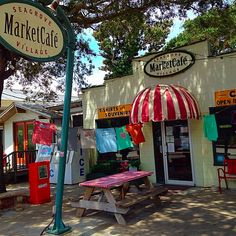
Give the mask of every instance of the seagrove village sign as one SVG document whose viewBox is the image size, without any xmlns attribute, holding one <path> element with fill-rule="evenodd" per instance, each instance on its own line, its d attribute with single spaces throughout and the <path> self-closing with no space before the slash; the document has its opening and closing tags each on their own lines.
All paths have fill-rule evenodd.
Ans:
<svg viewBox="0 0 236 236">
<path fill-rule="evenodd" d="M 184 71 L 189 68 L 194 64 L 195 60 L 194 55 L 186 51 L 181 50 L 177 50 L 172 52 L 160 54 L 152 58 L 146 63 L 144 68 L 144 72 L 150 76 L 155 77 L 164 77 L 173 75 Z"/>
<path fill-rule="evenodd" d="M 65 32 L 57 18 L 47 9 L 38 3 L 27 0 L 9 0 L 5 1 L 1 1 L 0 6 L 0 43 L 4 45 L 7 49 L 16 53 L 28 59 L 35 61 L 44 62 L 56 60 L 64 52 L 65 38 Z"/>
</svg>

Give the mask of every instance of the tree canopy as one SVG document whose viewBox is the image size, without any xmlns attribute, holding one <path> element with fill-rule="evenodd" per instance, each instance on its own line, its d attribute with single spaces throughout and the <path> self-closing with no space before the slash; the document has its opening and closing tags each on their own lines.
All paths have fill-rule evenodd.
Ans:
<svg viewBox="0 0 236 236">
<path fill-rule="evenodd" d="M 162 23 L 157 22 L 153 20 L 147 19 L 145 15 L 141 12 L 137 12 L 124 18 L 122 17 L 118 17 L 114 20 L 108 20 L 101 23 L 96 29 L 94 33 L 95 38 L 98 42 L 100 47 L 101 53 L 104 59 L 101 69 L 107 72 L 105 79 L 124 76 L 127 75 L 132 74 L 132 59 L 137 56 L 140 51 L 145 50 L 151 51 L 152 50 L 158 51 L 164 44 L 169 32 L 169 26 L 171 25 L 171 21 L 167 20 L 163 20 Z"/>
<path fill-rule="evenodd" d="M 144 25 L 144 18 L 146 23 L 149 21 L 156 22 L 153 30 L 149 31 L 149 40 L 153 39 L 156 34 L 159 30 L 162 23 L 176 16 L 182 17 L 186 17 L 186 11 L 190 9 L 199 13 L 206 12 L 213 8 L 223 8 L 227 7 L 227 0 L 194 0 L 190 1 L 182 0 L 96 0 L 64 0 L 61 4 L 73 26 L 78 37 L 75 58 L 75 68 L 74 79 L 78 87 L 88 86 L 85 79 L 86 75 L 90 75 L 93 68 L 91 57 L 94 54 L 90 48 L 88 42 L 83 38 L 84 30 L 88 28 L 97 29 L 104 26 L 109 27 L 108 21 L 119 23 L 121 19 L 134 25 L 130 20 L 132 15 L 136 18 L 140 13 L 141 19 L 138 19 L 139 24 L 139 28 L 143 33 L 148 24 Z M 63 89 L 65 70 L 65 56 L 54 62 L 46 63 L 39 63 L 27 61 L 15 54 L 9 51 L 0 44 L 0 99 L 3 91 L 4 81 L 8 80 L 6 84 L 10 88 L 17 78 L 18 83 L 22 85 L 25 92 L 29 97 L 33 96 L 38 99 L 42 98 L 48 100 L 55 98 L 59 89 Z M 132 56 L 133 51 L 136 47 L 141 49 L 140 42 L 135 42 L 135 40 L 130 40 L 132 46 L 127 56 L 128 58 Z M 58 88 L 53 91 L 51 86 L 56 79 L 59 84 Z M 49 1 L 41 0 L 42 4 L 47 5 Z M 143 43 L 149 43 L 143 39 Z M 132 37 L 131 32 L 128 38 Z M 133 34 L 138 34 L 136 30 Z M 163 43 L 160 39 L 158 42 Z M 141 39 L 139 33 L 139 40 Z"/>
<path fill-rule="evenodd" d="M 212 53 L 216 54 L 234 49 L 236 48 L 236 2 L 234 1 L 231 6 L 221 9 L 212 9 L 205 13 L 199 16 L 192 20 L 186 20 L 183 26 L 183 32 L 179 34 L 179 35 L 168 42 L 165 49 L 170 49 L 175 47 L 179 47 L 196 41 L 203 40 L 207 39 L 211 45 Z"/>
<path fill-rule="evenodd" d="M 107 79 L 132 74 L 132 59 L 141 51 L 157 51 L 164 46 L 172 24 L 172 18 L 177 16 L 182 17 L 186 17 L 187 10 L 191 10 L 199 14 L 204 13 L 211 9 L 221 9 L 227 7 L 226 2 L 222 1 L 120 1 L 115 3 L 114 1 L 101 1 L 94 1 L 90 4 L 86 4 L 74 5 L 72 12 L 74 13 L 79 10 L 81 14 L 73 16 L 73 20 L 78 23 L 83 22 L 84 27 L 91 26 L 91 23 L 94 29 L 94 35 L 100 46 L 101 54 L 104 58 L 103 65 L 100 69 L 108 72 L 104 78 Z M 97 22 L 101 19 L 100 23 Z"/>
</svg>

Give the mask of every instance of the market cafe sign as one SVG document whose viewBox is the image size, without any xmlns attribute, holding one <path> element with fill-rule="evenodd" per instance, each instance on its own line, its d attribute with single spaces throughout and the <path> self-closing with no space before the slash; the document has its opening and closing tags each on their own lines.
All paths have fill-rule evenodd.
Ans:
<svg viewBox="0 0 236 236">
<path fill-rule="evenodd" d="M 160 54 L 154 57 L 147 62 L 144 68 L 144 72 L 148 75 L 154 77 L 164 77 L 173 75 L 184 71 L 191 67 L 194 64 L 195 60 L 194 55 L 186 51 L 179 50 L 177 51 L 172 51 L 174 52 Z"/>
<path fill-rule="evenodd" d="M 236 89 L 229 89 L 231 90 L 227 90 L 215 91 L 215 106 L 225 106 L 236 105 Z"/>
<path fill-rule="evenodd" d="M 98 119 L 102 119 L 113 118 L 129 116 L 130 115 L 131 105 L 132 104 L 126 104 L 124 105 L 114 106 L 102 108 L 98 108 Z"/>
<path fill-rule="evenodd" d="M 8 49 L 28 59 L 35 61 L 42 61 L 40 62 L 53 61 L 63 54 L 65 37 L 64 31 L 56 17 L 47 9 L 40 4 L 39 3 L 27 0 L 8 0 L 0 2 L 0 43 L 4 45 Z"/>
</svg>

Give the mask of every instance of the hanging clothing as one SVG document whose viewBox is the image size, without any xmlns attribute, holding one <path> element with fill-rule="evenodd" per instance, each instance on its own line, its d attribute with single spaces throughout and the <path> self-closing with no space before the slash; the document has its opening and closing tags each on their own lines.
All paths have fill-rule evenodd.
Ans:
<svg viewBox="0 0 236 236">
<path fill-rule="evenodd" d="M 36 144 L 41 144 L 49 146 L 53 143 L 52 142 L 53 135 L 56 131 L 56 125 L 54 124 L 37 121 L 35 121 L 34 124 L 34 128 L 32 136 L 32 143 Z"/>
<path fill-rule="evenodd" d="M 78 135 L 80 142 L 81 148 L 83 149 L 87 149 L 96 148 L 95 131 L 94 129 L 87 129 L 79 128 L 78 131 Z"/>
<path fill-rule="evenodd" d="M 79 149 L 79 140 L 77 135 L 78 131 L 78 127 L 69 127 L 68 132 L 68 148 L 66 148 L 70 151 L 78 151 Z"/>
<path fill-rule="evenodd" d="M 218 137 L 218 133 L 216 121 L 215 116 L 214 114 L 210 114 L 212 115 L 207 115 L 203 116 L 204 126 L 203 124 L 204 128 L 204 136 L 210 140 L 211 141 L 217 141 Z"/>
<path fill-rule="evenodd" d="M 142 124 L 128 124 L 127 126 L 126 124 L 126 129 L 129 133 L 130 134 L 132 139 L 135 144 L 139 144 L 140 143 L 145 142 L 145 140 L 142 130 Z"/>
<path fill-rule="evenodd" d="M 126 132 L 126 127 L 124 126 L 120 127 L 116 127 L 115 129 L 117 141 L 117 148 L 118 150 L 122 150 L 128 148 L 133 147 L 133 144 L 129 135 L 127 131 Z"/>
<path fill-rule="evenodd" d="M 98 128 L 100 129 L 96 129 L 96 144 L 97 148 L 100 153 L 115 152 L 117 152 L 117 148 L 116 137 L 115 129 L 113 128 Z"/>
</svg>

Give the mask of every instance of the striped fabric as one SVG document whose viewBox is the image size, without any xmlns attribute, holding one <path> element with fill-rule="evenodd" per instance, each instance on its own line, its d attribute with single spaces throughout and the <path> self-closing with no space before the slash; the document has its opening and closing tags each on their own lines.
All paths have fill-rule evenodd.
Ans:
<svg viewBox="0 0 236 236">
<path fill-rule="evenodd" d="M 190 119 L 199 119 L 200 111 L 196 100 L 185 88 L 175 85 L 171 85 L 159 84 L 152 88 L 146 88 L 137 94 L 137 95 L 133 101 L 130 116 L 130 123 L 134 124 L 147 122 L 151 121 L 177 120 L 179 119 L 183 120 Z"/>
</svg>

